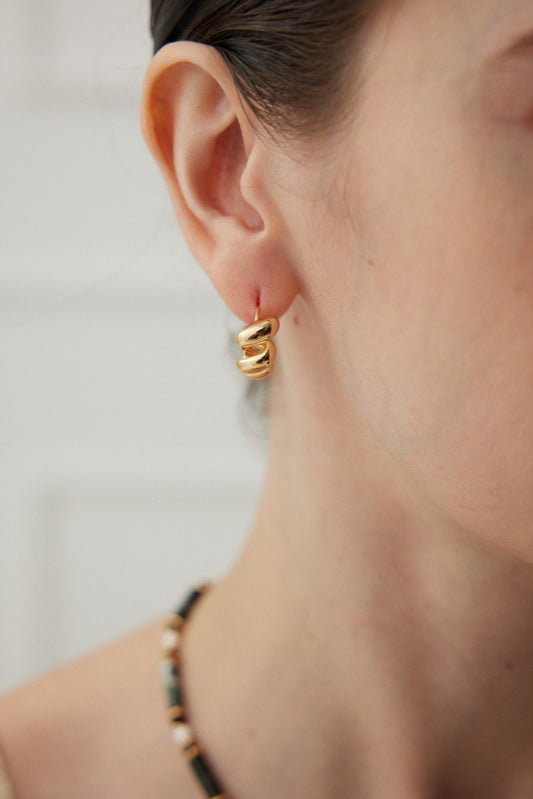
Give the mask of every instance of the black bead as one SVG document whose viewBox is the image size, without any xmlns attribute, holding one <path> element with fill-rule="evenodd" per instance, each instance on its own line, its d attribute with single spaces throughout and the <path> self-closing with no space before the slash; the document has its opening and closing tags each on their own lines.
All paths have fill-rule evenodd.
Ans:
<svg viewBox="0 0 533 799">
<path fill-rule="evenodd" d="M 203 787 L 205 790 L 208 797 L 215 797 L 220 795 L 222 791 L 206 763 L 202 755 L 198 754 L 190 761 L 191 765 Z"/>
<path fill-rule="evenodd" d="M 176 611 L 178 615 L 185 619 L 187 618 L 190 612 L 197 601 L 202 595 L 203 591 L 197 589 L 193 589 L 189 594 L 185 600 Z"/>
</svg>

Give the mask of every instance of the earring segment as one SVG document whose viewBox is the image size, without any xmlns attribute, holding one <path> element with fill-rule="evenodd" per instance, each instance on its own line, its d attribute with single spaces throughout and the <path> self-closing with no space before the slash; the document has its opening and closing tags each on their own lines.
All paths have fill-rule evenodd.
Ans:
<svg viewBox="0 0 533 799">
<path fill-rule="evenodd" d="M 268 377 L 272 374 L 276 355 L 276 347 L 270 339 L 279 331 L 279 321 L 276 317 L 260 318 L 260 306 L 257 306 L 254 322 L 242 330 L 236 337 L 237 344 L 243 351 L 244 357 L 236 362 L 238 367 L 249 379 L 261 380 Z"/>
</svg>

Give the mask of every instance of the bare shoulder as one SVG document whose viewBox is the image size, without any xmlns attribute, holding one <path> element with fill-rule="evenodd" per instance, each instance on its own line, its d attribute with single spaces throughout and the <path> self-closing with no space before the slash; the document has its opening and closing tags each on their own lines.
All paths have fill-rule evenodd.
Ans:
<svg viewBox="0 0 533 799">
<path fill-rule="evenodd" d="M 0 746 L 9 775 L 14 784 L 17 799 L 65 799 L 74 795 L 79 799 L 94 799 L 143 799 L 147 797 L 188 799 L 196 796 L 190 775 L 170 739 L 158 666 L 161 621 L 157 621 L 143 629 L 87 657 L 54 671 L 40 679 L 0 698 Z"/>
</svg>

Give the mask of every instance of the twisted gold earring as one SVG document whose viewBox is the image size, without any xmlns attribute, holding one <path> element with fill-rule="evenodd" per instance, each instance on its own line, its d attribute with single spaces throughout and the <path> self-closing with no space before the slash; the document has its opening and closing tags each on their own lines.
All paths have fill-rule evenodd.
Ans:
<svg viewBox="0 0 533 799">
<path fill-rule="evenodd" d="M 236 362 L 238 367 L 247 377 L 257 380 L 269 377 L 273 371 L 276 354 L 276 347 L 270 339 L 279 331 L 279 321 L 276 317 L 260 318 L 260 307 L 258 303 L 256 311 L 255 321 L 237 334 L 236 339 L 237 344 L 243 351 L 244 357 Z"/>
</svg>

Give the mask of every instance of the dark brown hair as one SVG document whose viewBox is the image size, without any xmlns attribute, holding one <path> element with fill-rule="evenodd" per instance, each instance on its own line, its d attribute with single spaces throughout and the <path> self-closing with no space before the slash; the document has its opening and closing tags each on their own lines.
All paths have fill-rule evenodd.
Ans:
<svg viewBox="0 0 533 799">
<path fill-rule="evenodd" d="M 311 136 L 343 118 L 347 69 L 356 74 L 354 67 L 366 25 L 380 0 L 152 0 L 151 26 L 155 52 L 170 41 L 191 40 L 211 46 L 222 55 L 241 93 L 258 118 L 279 132 Z"/>
</svg>

